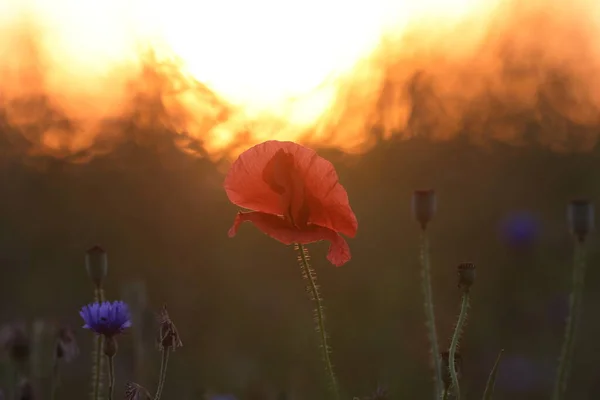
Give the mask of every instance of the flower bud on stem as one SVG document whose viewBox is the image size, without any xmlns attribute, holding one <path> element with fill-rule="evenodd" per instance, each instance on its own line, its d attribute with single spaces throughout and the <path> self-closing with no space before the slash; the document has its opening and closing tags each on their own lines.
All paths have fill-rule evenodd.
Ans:
<svg viewBox="0 0 600 400">
<path fill-rule="evenodd" d="M 159 376 L 159 380 L 154 400 L 160 400 L 166 379 L 167 370 L 170 352 L 178 348 L 183 346 L 175 325 L 169 316 L 166 305 L 164 305 L 158 317 L 159 325 L 158 346 L 161 353 L 161 363 Z"/>
</svg>

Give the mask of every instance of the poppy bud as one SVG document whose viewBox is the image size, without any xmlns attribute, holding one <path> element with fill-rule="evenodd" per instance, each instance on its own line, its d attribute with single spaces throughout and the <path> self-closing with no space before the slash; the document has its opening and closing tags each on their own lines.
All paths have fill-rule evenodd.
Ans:
<svg viewBox="0 0 600 400">
<path fill-rule="evenodd" d="M 445 351 L 441 353 L 443 373 L 443 379 L 445 390 L 448 390 L 452 384 L 452 379 L 449 368 L 450 368 L 449 363 L 449 351 Z M 458 378 L 460 379 L 462 374 L 462 357 L 459 353 L 455 353 L 455 358 L 454 362 L 455 370 Z"/>
<path fill-rule="evenodd" d="M 574 200 L 569 203 L 567 215 L 570 231 L 576 237 L 579 242 L 583 242 L 586 238 L 594 229 L 594 207 L 592 203 L 586 200 Z"/>
<path fill-rule="evenodd" d="M 107 259 L 107 253 L 99 246 L 94 246 L 86 252 L 85 262 L 87 271 L 90 278 L 96 287 L 100 288 L 103 282 L 107 275 L 108 266 Z"/>
<path fill-rule="evenodd" d="M 475 279 L 475 265 L 469 262 L 465 262 L 458 265 L 457 270 L 458 268 L 458 287 L 464 291 L 468 291 L 473 284 Z"/>
<path fill-rule="evenodd" d="M 415 218 L 420 224 L 423 230 L 425 230 L 428 224 L 432 219 L 435 213 L 436 209 L 436 199 L 435 192 L 432 188 L 428 190 L 415 190 L 413 194 L 412 203 L 412 208 L 413 214 Z"/>
</svg>

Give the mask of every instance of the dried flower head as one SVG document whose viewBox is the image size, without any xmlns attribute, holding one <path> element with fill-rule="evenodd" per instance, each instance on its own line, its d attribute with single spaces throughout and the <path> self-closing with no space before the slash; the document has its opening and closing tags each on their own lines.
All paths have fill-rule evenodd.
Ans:
<svg viewBox="0 0 600 400">
<path fill-rule="evenodd" d="M 147 389 L 136 383 L 132 382 L 128 382 L 126 385 L 125 396 L 125 400 L 142 400 L 151 399 L 152 397 Z"/>
<path fill-rule="evenodd" d="M 452 386 L 452 378 L 450 373 L 449 356 L 449 351 L 445 351 L 441 353 L 443 373 L 443 382 L 446 391 Z M 457 352 L 455 354 L 454 367 L 459 380 L 462 375 L 462 362 L 463 364 L 462 356 Z"/>
<path fill-rule="evenodd" d="M 432 219 L 436 211 L 437 202 L 436 201 L 435 191 L 432 188 L 427 190 L 415 190 L 412 199 L 412 209 L 414 217 L 420 224 L 422 229 L 425 230 L 428 224 Z"/>
<path fill-rule="evenodd" d="M 87 250 L 85 258 L 86 269 L 90 278 L 95 286 L 99 288 L 102 286 L 103 282 L 107 275 L 108 269 L 108 265 L 107 254 L 105 250 L 100 247 L 97 245 Z"/>
<path fill-rule="evenodd" d="M 58 329 L 55 351 L 55 355 L 57 359 L 62 360 L 69 362 L 76 358 L 79 354 L 79 349 L 77 343 L 75 339 L 74 332 L 70 328 L 66 327 L 62 327 Z"/>
<path fill-rule="evenodd" d="M 592 203 L 586 200 L 574 200 L 569 203 L 567 214 L 567 217 L 571 233 L 576 237 L 579 242 L 583 242 L 586 238 L 595 228 L 595 216 L 594 207 Z"/>
<path fill-rule="evenodd" d="M 113 337 L 124 332 L 128 328 L 132 325 L 128 305 L 121 301 L 110 302 L 106 301 L 101 303 L 97 302 L 85 305 L 79 313 L 84 320 L 85 324 L 83 328 L 88 329 L 98 334 L 107 337 Z"/>
<path fill-rule="evenodd" d="M 458 272 L 458 287 L 467 293 L 473 284 L 475 279 L 475 267 L 474 263 L 468 262 L 460 263 L 457 268 Z"/>
<path fill-rule="evenodd" d="M 381 386 L 378 386 L 375 391 L 370 395 L 372 396 L 367 397 L 367 400 L 388 400 L 389 398 L 388 392 L 387 389 Z"/>
<path fill-rule="evenodd" d="M 4 326 L 0 332 L 0 345 L 14 363 L 24 363 L 29 361 L 31 346 L 30 338 L 28 334 L 24 323 L 12 323 Z"/>
<path fill-rule="evenodd" d="M 177 330 L 174 324 L 170 318 L 165 304 L 162 308 L 158 316 L 159 328 L 158 347 L 163 351 L 169 349 L 173 351 L 178 348 L 183 346 Z"/>
</svg>

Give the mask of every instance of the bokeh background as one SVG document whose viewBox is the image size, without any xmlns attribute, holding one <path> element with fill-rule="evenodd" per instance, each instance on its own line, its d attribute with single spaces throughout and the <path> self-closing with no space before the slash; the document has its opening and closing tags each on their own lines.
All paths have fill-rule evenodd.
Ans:
<svg viewBox="0 0 600 400">
<path fill-rule="evenodd" d="M 226 165 L 183 154 L 167 141 L 158 147 L 142 147 L 130 141 L 106 156 L 79 165 L 50 158 L 13 156 L 6 141 L 0 161 L 1 191 L 0 202 L 0 318 L 5 322 L 42 320 L 74 327 L 82 355 L 64 369 L 63 399 L 80 399 L 88 391 L 92 335 L 80 328 L 79 308 L 93 297 L 84 266 L 84 252 L 95 243 L 103 246 L 109 255 L 109 276 L 106 288 L 108 299 L 127 299 L 144 307 L 144 319 L 119 341 L 117 399 L 131 378 L 153 390 L 157 380 L 159 354 L 154 345 L 155 331 L 154 313 L 165 301 L 185 345 L 171 358 L 164 398 L 199 399 L 202 392 L 231 393 L 250 400 L 250 390 L 262 391 L 268 400 L 284 389 L 292 399 L 324 399 L 324 377 L 312 321 L 312 305 L 307 298 L 293 249 L 272 240 L 247 223 L 233 240 L 226 235 L 237 209 L 226 198 L 222 185 Z M 472 306 L 461 349 L 464 360 L 463 390 L 468 399 L 479 399 L 498 350 L 505 349 L 498 377 L 496 399 L 541 399 L 549 397 L 561 343 L 567 307 L 573 247 L 566 223 L 566 205 L 571 198 L 583 197 L 596 201 L 599 195 L 600 151 L 561 153 L 534 145 L 512 146 L 491 142 L 480 146 L 459 135 L 450 141 L 434 142 L 420 138 L 382 141 L 364 155 L 349 155 L 329 150 L 319 152 L 335 164 L 359 221 L 359 234 L 349 241 L 354 258 L 339 269 L 325 261 L 326 243 L 309 246 L 325 300 L 335 366 L 347 398 L 369 394 L 379 383 L 388 387 L 393 399 L 417 399 L 430 397 L 431 383 L 418 262 L 419 230 L 410 213 L 410 197 L 415 188 L 435 188 L 438 194 L 438 213 L 430 227 L 435 307 L 441 347 L 448 345 L 459 306 L 456 266 L 466 260 L 477 265 L 477 278 L 472 294 Z M 589 242 L 589 267 L 586 284 L 584 313 L 569 392 L 569 399 L 596 399 L 600 393 L 598 304 L 600 300 L 597 237 Z M 50 371 L 46 367 L 35 373 L 46 386 Z"/>
</svg>

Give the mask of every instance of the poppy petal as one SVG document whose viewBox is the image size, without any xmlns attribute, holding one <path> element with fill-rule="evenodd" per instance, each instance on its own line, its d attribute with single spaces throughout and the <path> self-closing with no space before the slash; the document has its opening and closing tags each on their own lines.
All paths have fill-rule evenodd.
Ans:
<svg viewBox="0 0 600 400">
<path fill-rule="evenodd" d="M 350 206 L 346 191 L 340 183 L 334 167 L 330 162 L 321 157 L 313 150 L 292 142 L 282 142 L 273 140 L 264 142 L 245 151 L 233 164 L 225 180 L 225 189 L 230 201 L 240 207 L 269 214 L 284 215 L 287 211 L 280 195 L 263 178 L 263 174 L 268 164 L 279 151 L 283 150 L 294 157 L 295 167 L 302 178 L 306 191 L 310 195 L 307 199 L 310 209 L 309 222 L 344 234 L 351 237 L 355 236 L 357 229 L 357 220 Z"/>
<path fill-rule="evenodd" d="M 346 241 L 336 232 L 328 228 L 316 225 L 309 225 L 307 229 L 298 229 L 292 225 L 282 217 L 271 214 L 258 212 L 239 212 L 236 216 L 233 226 L 229 229 L 229 236 L 232 237 L 236 234 L 242 222 L 251 222 L 264 233 L 276 240 L 287 245 L 296 243 L 307 244 L 323 240 L 329 241 L 330 245 L 327 257 L 330 262 L 336 266 L 340 266 L 350 260 L 351 256 L 349 247 Z"/>
</svg>

